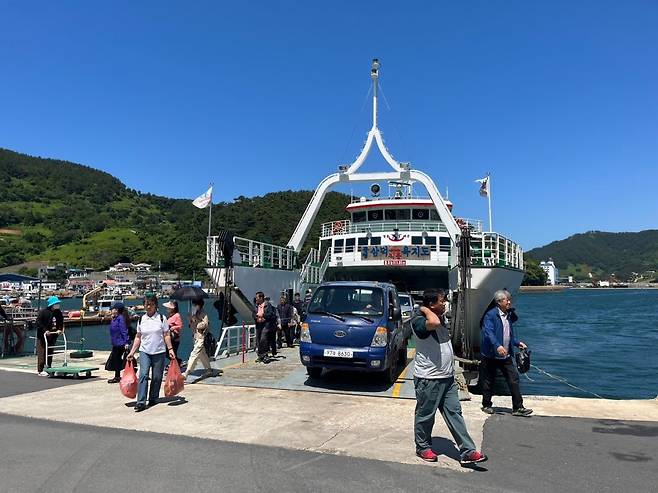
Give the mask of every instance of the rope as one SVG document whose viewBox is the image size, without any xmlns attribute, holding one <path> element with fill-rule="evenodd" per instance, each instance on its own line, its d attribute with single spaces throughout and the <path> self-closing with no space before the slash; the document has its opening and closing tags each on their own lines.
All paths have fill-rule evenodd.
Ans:
<svg viewBox="0 0 658 493">
<path fill-rule="evenodd" d="M 396 124 L 394 118 L 391 123 L 400 141 L 401 145 L 403 149 L 407 149 L 407 146 Z M 380 82 L 378 86 L 383 98 L 385 104 L 389 112 L 393 111 L 392 110 L 385 95 L 381 82 Z"/>
<path fill-rule="evenodd" d="M 372 90 L 372 85 L 369 84 L 368 90 L 364 98 L 364 100 L 358 115 L 356 117 L 351 131 L 350 136 L 346 143 L 345 147 L 341 156 L 341 160 L 344 160 L 348 150 L 348 148 L 354 136 L 355 131 L 357 126 L 359 122 L 359 118 L 358 118 L 363 111 L 365 107 L 368 100 L 368 96 L 369 96 Z"/>
<path fill-rule="evenodd" d="M 576 390 L 578 390 L 584 393 L 592 395 L 598 398 L 603 399 L 601 395 L 587 390 L 570 383 L 564 378 L 550 373 L 544 370 L 533 364 L 529 365 L 542 374 L 548 377 L 566 385 Z"/>
</svg>

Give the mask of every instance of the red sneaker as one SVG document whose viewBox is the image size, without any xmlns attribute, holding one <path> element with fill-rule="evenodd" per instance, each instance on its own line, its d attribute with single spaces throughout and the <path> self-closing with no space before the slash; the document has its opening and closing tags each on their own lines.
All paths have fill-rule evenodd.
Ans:
<svg viewBox="0 0 658 493">
<path fill-rule="evenodd" d="M 438 456 L 430 449 L 428 449 L 417 453 L 418 456 L 425 461 L 430 462 L 435 462 L 438 460 Z"/>
<path fill-rule="evenodd" d="M 483 462 L 488 460 L 488 457 L 479 451 L 473 451 L 465 455 L 459 462 L 463 465 L 478 463 Z"/>
</svg>

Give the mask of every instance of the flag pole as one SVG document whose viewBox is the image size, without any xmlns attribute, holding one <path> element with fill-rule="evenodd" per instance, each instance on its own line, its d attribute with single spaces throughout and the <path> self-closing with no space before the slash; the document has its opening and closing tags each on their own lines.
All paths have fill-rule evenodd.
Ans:
<svg viewBox="0 0 658 493">
<path fill-rule="evenodd" d="M 208 237 L 212 236 L 211 235 L 211 231 L 212 211 L 212 193 L 213 183 L 211 183 L 210 186 L 211 191 L 210 195 L 209 212 L 209 218 L 208 233 Z"/>
<path fill-rule="evenodd" d="M 490 173 L 487 174 L 488 180 L 487 179 L 488 191 L 487 196 L 488 200 L 488 204 L 489 222 L 489 232 L 493 233 L 492 218 L 491 197 L 491 182 Z"/>
</svg>

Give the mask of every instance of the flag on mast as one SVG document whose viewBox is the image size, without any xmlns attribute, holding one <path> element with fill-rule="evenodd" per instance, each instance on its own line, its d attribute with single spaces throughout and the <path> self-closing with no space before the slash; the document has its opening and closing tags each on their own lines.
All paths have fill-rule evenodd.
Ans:
<svg viewBox="0 0 658 493">
<path fill-rule="evenodd" d="M 213 187 L 211 185 L 210 188 L 203 194 L 192 201 L 193 205 L 201 209 L 208 207 L 212 201 L 212 191 Z"/>
<path fill-rule="evenodd" d="M 484 197 L 488 197 L 490 194 L 490 188 L 489 184 L 490 176 L 488 175 L 482 179 L 478 179 L 474 182 L 480 183 L 480 187 L 479 192 L 480 196 Z"/>
</svg>

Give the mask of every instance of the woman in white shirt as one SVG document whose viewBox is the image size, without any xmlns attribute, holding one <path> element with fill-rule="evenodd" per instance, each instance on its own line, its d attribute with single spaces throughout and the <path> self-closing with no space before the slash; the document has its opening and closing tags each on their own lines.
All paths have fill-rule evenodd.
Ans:
<svg viewBox="0 0 658 493">
<path fill-rule="evenodd" d="M 136 336 L 131 350 L 127 359 L 132 359 L 138 348 L 140 353 L 139 378 L 137 401 L 134 412 L 140 412 L 146 409 L 146 400 L 148 392 L 148 407 L 156 405 L 162 382 L 165 362 L 165 353 L 168 352 L 170 359 L 175 358 L 167 319 L 157 311 L 158 302 L 156 295 L 147 295 L 145 301 L 146 313 L 139 319 Z M 151 369 L 151 387 L 149 393 L 148 382 L 149 369 Z"/>
</svg>

